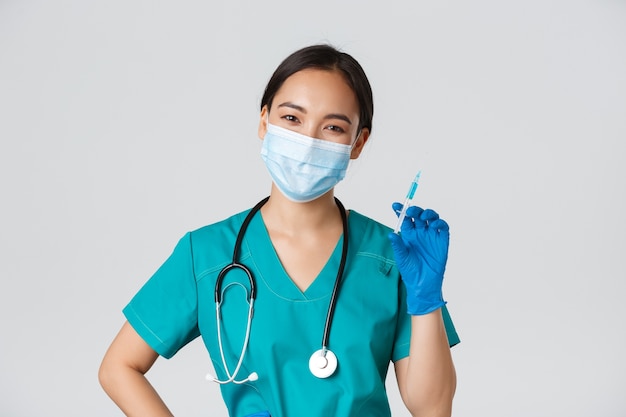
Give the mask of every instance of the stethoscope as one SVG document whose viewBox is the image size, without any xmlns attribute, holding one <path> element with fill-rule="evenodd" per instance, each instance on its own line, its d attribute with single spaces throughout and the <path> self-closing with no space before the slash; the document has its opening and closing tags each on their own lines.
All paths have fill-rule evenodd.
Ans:
<svg viewBox="0 0 626 417">
<path fill-rule="evenodd" d="M 238 262 L 239 254 L 243 238 L 250 222 L 254 216 L 267 201 L 270 197 L 266 197 L 253 207 L 244 220 L 239 231 L 234 248 L 232 262 L 221 270 L 217 278 L 215 288 L 216 319 L 218 342 L 221 358 L 227 378 L 226 380 L 220 380 L 208 374 L 206 378 L 220 384 L 226 384 L 230 383 L 241 384 L 258 379 L 258 373 L 252 372 L 247 378 L 240 380 L 235 379 L 242 365 L 248 345 L 254 304 L 256 297 L 256 282 L 250 270 L 243 264 Z M 226 363 L 221 336 L 221 306 L 224 296 L 224 292 L 232 285 L 238 285 L 244 288 L 249 305 L 245 336 L 241 352 L 235 370 L 231 373 Z M 313 353 L 309 360 L 309 369 L 314 376 L 320 378 L 326 378 L 330 376 L 336 371 L 338 364 L 337 356 L 328 348 L 329 336 L 340 284 L 344 271 L 348 247 L 348 228 L 345 208 L 339 200 L 334 198 L 341 215 L 343 227 L 343 242 L 341 259 L 331 296 L 325 324 L 321 348 Z M 222 289 L 222 283 L 227 273 L 236 269 L 241 270 L 247 275 L 250 286 L 249 294 L 244 285 L 237 283 L 231 283 Z"/>
</svg>

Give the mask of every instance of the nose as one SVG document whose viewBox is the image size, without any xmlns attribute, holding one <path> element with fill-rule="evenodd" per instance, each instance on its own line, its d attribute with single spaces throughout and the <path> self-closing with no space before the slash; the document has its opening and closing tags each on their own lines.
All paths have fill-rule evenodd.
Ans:
<svg viewBox="0 0 626 417">
<path fill-rule="evenodd" d="M 319 126 L 315 123 L 308 123 L 303 126 L 303 127 L 300 133 L 307 136 L 314 138 L 321 138 L 321 133 L 319 130 Z"/>
</svg>

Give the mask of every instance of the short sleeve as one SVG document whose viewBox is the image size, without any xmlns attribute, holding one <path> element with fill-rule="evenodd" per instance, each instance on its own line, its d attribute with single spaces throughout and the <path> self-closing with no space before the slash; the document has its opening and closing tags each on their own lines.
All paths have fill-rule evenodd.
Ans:
<svg viewBox="0 0 626 417">
<path fill-rule="evenodd" d="M 449 312 L 445 304 L 442 308 L 442 315 L 444 323 L 449 345 L 451 347 L 456 345 L 460 343 L 460 339 L 457 333 Z"/>
<path fill-rule="evenodd" d="M 157 353 L 166 358 L 170 358 L 180 349 L 199 335 L 197 319 L 197 291 L 193 265 L 191 241 L 191 236 L 188 232 L 179 242 L 173 252 L 165 262 L 144 285 L 123 310 L 127 320 L 135 330 Z"/>
</svg>

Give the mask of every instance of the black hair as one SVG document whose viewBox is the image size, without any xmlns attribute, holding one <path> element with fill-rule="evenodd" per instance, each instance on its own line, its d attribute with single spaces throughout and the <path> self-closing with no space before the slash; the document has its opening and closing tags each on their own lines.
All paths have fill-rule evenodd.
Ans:
<svg viewBox="0 0 626 417">
<path fill-rule="evenodd" d="M 260 106 L 262 110 L 265 105 L 270 109 L 275 95 L 287 78 L 299 71 L 310 68 L 314 68 L 332 71 L 337 70 L 343 74 L 348 84 L 355 93 L 359 106 L 359 121 L 358 132 L 363 128 L 372 129 L 373 107 L 373 97 L 371 87 L 363 68 L 351 55 L 340 51 L 331 45 L 320 44 L 305 47 L 294 52 L 282 61 L 274 72 L 267 85 Z"/>
</svg>

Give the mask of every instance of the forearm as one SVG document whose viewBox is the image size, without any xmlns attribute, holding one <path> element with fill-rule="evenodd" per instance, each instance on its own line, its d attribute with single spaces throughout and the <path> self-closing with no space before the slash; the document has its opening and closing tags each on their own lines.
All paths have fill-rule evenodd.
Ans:
<svg viewBox="0 0 626 417">
<path fill-rule="evenodd" d="M 128 417 L 137 416 L 171 417 L 172 414 L 162 400 L 156 391 L 146 378 L 143 373 L 128 367 L 118 366 L 105 367 L 106 365 L 101 368 L 99 375 L 100 383 L 107 394 Z"/>
<path fill-rule="evenodd" d="M 405 371 L 403 392 L 407 406 L 414 416 L 441 417 L 451 416 L 452 401 L 456 387 L 456 375 L 440 308 L 429 314 L 412 317 L 412 331 L 410 353 Z"/>
<path fill-rule="evenodd" d="M 127 416 L 143 416 L 168 417 L 172 415 L 153 387 L 145 377 L 145 375 L 155 362 L 159 355 L 138 335 L 128 322 L 125 322 L 120 331 L 107 351 L 99 369 L 98 377 L 103 388 L 109 396 Z"/>
</svg>

